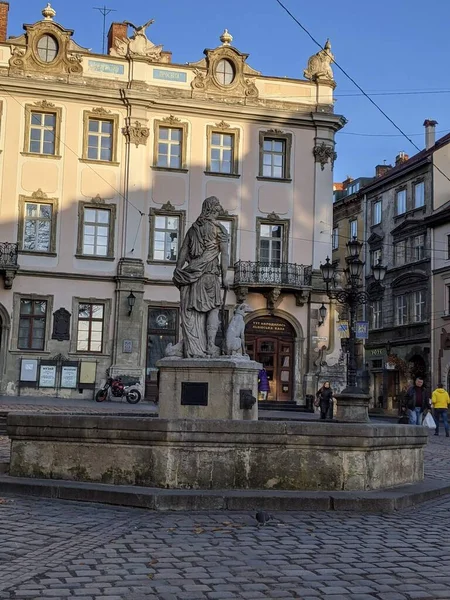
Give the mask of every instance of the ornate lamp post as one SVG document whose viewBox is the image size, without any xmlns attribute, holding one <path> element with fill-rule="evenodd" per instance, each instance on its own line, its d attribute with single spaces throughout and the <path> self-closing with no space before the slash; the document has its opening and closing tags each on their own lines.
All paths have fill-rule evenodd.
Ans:
<svg viewBox="0 0 450 600">
<path fill-rule="evenodd" d="M 326 292 L 329 298 L 347 307 L 349 318 L 348 358 L 347 367 L 347 386 L 338 397 L 338 407 L 337 416 L 338 420 L 358 422 L 368 421 L 368 406 L 370 398 L 357 386 L 356 381 L 357 368 L 356 363 L 356 315 L 358 306 L 367 303 L 370 298 L 366 291 L 361 290 L 361 277 L 365 263 L 360 258 L 362 244 L 355 237 L 347 243 L 346 269 L 344 271 L 346 278 L 346 284 L 340 289 L 333 289 L 335 272 L 335 267 L 327 256 L 326 263 L 320 265 L 322 276 L 326 285 Z M 383 281 L 387 268 L 381 264 L 381 259 L 376 266 L 371 267 L 374 278 L 379 284 Z"/>
</svg>

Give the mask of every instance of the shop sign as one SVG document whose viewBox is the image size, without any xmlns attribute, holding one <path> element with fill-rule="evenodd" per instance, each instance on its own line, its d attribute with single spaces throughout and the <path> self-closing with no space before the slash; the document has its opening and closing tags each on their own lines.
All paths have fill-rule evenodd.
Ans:
<svg viewBox="0 0 450 600">
<path fill-rule="evenodd" d="M 290 324 L 283 320 L 275 317 L 274 318 L 260 319 L 255 319 L 249 322 L 246 328 L 246 333 L 260 334 L 281 333 L 285 333 L 291 335 L 291 328 Z"/>
</svg>

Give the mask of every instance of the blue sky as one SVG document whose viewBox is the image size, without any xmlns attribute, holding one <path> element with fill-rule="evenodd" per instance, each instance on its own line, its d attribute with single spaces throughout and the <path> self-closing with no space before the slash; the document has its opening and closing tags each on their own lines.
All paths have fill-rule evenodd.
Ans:
<svg viewBox="0 0 450 600">
<path fill-rule="evenodd" d="M 284 0 L 285 4 L 322 44 L 329 36 L 337 62 L 368 92 L 394 92 L 394 95 L 373 96 L 377 102 L 420 148 L 424 146 L 423 121 L 427 118 L 438 120 L 437 137 L 450 131 L 450 37 L 448 33 L 450 20 L 450 3 L 442 0 L 416 0 L 364 2 L 360 0 L 324 0 L 313 2 Z M 241 51 L 250 54 L 248 61 L 250 65 L 268 75 L 302 77 L 309 56 L 319 50 L 307 36 L 273 0 L 150 0 L 131 0 L 127 2 L 116 0 L 53 0 L 52 5 L 57 12 L 56 21 L 75 30 L 74 38 L 80 44 L 98 52 L 102 47 L 102 15 L 92 7 L 106 6 L 116 10 L 107 17 L 107 22 L 129 20 L 139 25 L 150 18 L 157 20 L 147 32 L 152 41 L 172 51 L 174 62 L 182 63 L 202 59 L 204 47 L 213 48 L 220 43 L 218 39 L 225 26 L 235 38 L 233 44 Z M 335 67 L 337 110 L 350 121 L 337 138 L 338 161 L 335 166 L 334 181 L 340 181 L 346 177 L 371 176 L 377 163 L 392 163 L 400 150 L 412 156 L 416 151 L 370 103 L 360 94 L 350 81 Z M 20 35 L 23 22 L 32 23 L 40 19 L 45 0 L 10 0 L 9 35 Z M 400 95 L 396 92 L 424 91 L 449 90 L 449 93 Z"/>
</svg>

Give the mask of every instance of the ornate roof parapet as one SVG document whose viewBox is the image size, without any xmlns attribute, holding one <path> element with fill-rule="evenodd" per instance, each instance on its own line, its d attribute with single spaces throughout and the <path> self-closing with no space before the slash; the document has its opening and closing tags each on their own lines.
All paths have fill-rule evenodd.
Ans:
<svg viewBox="0 0 450 600">
<path fill-rule="evenodd" d="M 156 45 L 147 38 L 146 31 L 147 27 L 154 23 L 154 19 L 151 19 L 139 27 L 130 22 L 125 20 L 123 24 L 134 29 L 132 36 L 123 39 L 116 37 L 113 42 L 113 46 L 110 50 L 111 56 L 132 57 L 142 57 L 152 62 L 160 62 L 163 49 L 162 45 Z"/>
</svg>

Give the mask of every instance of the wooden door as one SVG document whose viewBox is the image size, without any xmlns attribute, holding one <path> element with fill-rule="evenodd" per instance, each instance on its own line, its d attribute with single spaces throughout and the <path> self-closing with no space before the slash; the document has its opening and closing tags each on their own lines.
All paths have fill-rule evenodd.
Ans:
<svg viewBox="0 0 450 600">
<path fill-rule="evenodd" d="M 256 339 L 256 360 L 261 363 L 266 371 L 269 383 L 270 389 L 267 396 L 267 401 L 273 401 L 277 399 L 278 377 L 278 363 L 277 359 L 278 351 L 278 341 L 276 338 L 268 337 L 262 337 Z"/>
</svg>

